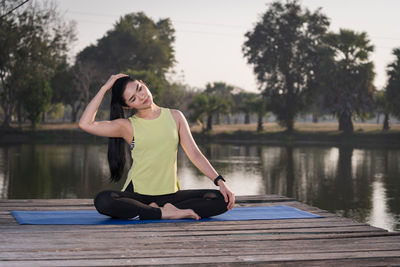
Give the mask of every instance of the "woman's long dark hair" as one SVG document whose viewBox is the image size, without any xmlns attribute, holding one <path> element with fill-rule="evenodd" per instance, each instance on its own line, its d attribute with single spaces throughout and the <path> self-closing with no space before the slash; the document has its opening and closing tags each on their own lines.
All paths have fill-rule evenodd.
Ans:
<svg viewBox="0 0 400 267">
<path fill-rule="evenodd" d="M 121 178 L 123 174 L 126 160 L 126 144 L 123 138 L 109 138 L 108 149 L 108 161 L 111 175 L 110 179 L 114 182 L 118 182 Z M 110 113 L 110 120 L 114 120 L 120 118 L 125 118 L 123 107 L 127 107 L 126 103 L 123 96 L 127 83 L 134 81 L 131 77 L 122 77 L 115 81 L 115 82 L 111 89 L 112 94 L 111 98 Z"/>
</svg>

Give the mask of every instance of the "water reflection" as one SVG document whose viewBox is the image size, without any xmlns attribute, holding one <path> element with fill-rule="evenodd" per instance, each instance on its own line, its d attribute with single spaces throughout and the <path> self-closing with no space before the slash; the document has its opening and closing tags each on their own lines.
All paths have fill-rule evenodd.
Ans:
<svg viewBox="0 0 400 267">
<path fill-rule="evenodd" d="M 67 146 L 49 145 L 25 145 L 1 147 L 2 155 L 7 154 L 7 161 L 1 161 L 0 166 L 9 166 L 0 170 L 4 175 L 3 182 L 0 182 L 8 186 L 2 188 L 1 195 L 5 198 L 83 198 L 92 197 L 94 193 L 106 186 L 108 177 L 108 166 L 106 160 L 106 147 L 97 145 L 71 145 Z M 112 188 L 120 188 L 119 186 L 113 185 Z"/>
<path fill-rule="evenodd" d="M 400 149 L 356 149 L 350 146 L 332 147 L 302 146 L 253 146 L 208 144 L 200 147 L 203 152 L 217 170 L 228 179 L 231 189 L 238 195 L 277 194 L 293 197 L 303 202 L 392 231 L 400 231 Z M 121 189 L 124 180 L 117 184 L 108 183 L 109 171 L 106 157 L 107 145 L 35 145 L 25 144 L 14 146 L 0 146 L 0 198 L 90 198 L 103 189 Z M 181 188 L 215 188 L 212 182 L 196 169 L 183 152 L 179 149 L 178 172 Z"/>
<path fill-rule="evenodd" d="M 9 180 L 9 172 L 8 174 L 10 160 L 9 159 L 9 151 L 8 147 L 4 147 L 3 149 L 0 149 L 0 199 L 7 199 L 8 197 L 8 190 L 9 184 L 8 186 Z"/>
<path fill-rule="evenodd" d="M 382 176 L 377 174 L 376 179 L 372 184 L 373 191 L 372 196 L 372 207 L 368 219 L 372 224 L 378 227 L 387 229 L 391 229 L 395 222 L 394 216 L 387 210 L 386 203 L 387 198 L 386 195 L 386 191 L 384 187 L 384 183 L 382 181 Z"/>
<path fill-rule="evenodd" d="M 224 175 L 224 177 L 229 178 L 229 183 L 231 190 L 235 192 L 236 195 L 248 195 L 265 194 L 265 189 L 262 180 L 260 159 L 257 147 L 229 145 L 223 145 L 214 144 L 210 145 L 202 146 L 201 149 L 205 156 L 209 159 L 211 163 L 218 172 Z M 196 168 L 194 166 L 186 156 L 183 151 L 180 150 L 178 156 L 178 174 L 181 187 L 186 189 L 193 188 L 210 188 L 215 189 L 214 184 L 208 179 Z"/>
</svg>

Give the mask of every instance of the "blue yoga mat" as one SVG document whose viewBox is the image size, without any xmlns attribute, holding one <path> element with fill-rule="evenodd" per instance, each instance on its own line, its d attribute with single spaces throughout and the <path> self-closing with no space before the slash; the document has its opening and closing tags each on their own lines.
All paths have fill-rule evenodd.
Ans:
<svg viewBox="0 0 400 267">
<path fill-rule="evenodd" d="M 94 210 L 72 210 L 70 211 L 13 211 L 11 212 L 19 224 L 55 225 L 110 225 L 133 224 L 156 223 L 187 222 L 193 222 L 197 220 L 191 219 L 165 220 L 145 220 L 131 219 L 125 220 L 117 219 L 113 219 L 107 216 L 100 214 Z M 281 206 L 247 207 L 238 207 L 228 211 L 226 213 L 216 216 L 199 220 L 200 221 L 226 221 L 249 220 L 262 220 L 285 219 L 316 218 L 320 218 L 321 216 L 306 212 L 289 206 L 279 205 Z"/>
</svg>

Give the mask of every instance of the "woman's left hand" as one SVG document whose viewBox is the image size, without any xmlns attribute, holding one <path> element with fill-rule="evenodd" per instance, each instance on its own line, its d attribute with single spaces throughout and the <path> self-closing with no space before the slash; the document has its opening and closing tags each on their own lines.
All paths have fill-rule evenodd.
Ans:
<svg viewBox="0 0 400 267">
<path fill-rule="evenodd" d="M 226 202 L 230 201 L 229 202 L 227 206 L 228 211 L 229 210 L 233 208 L 235 203 L 235 196 L 233 192 L 231 191 L 223 181 L 219 181 L 218 183 L 220 188 L 220 191 L 224 197 L 225 201 Z"/>
</svg>

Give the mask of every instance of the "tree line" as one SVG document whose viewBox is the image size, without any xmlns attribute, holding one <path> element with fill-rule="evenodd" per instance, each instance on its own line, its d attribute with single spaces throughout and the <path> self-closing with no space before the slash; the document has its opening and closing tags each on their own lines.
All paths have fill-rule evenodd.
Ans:
<svg viewBox="0 0 400 267">
<path fill-rule="evenodd" d="M 108 32 L 94 44 L 85 48 L 76 55 L 72 64 L 68 57 L 68 52 L 76 37 L 74 23 L 65 23 L 54 4 L 31 4 L 0 18 L 0 103 L 4 126 L 9 126 L 13 118 L 20 123 L 29 120 L 33 128 L 42 120 L 46 120 L 46 115 L 60 113 L 68 107 L 71 122 L 77 121 L 79 115 L 106 78 L 113 73 L 124 72 L 139 80 L 143 80 L 150 88 L 158 104 L 182 109 L 189 114 L 190 119 L 201 123 L 204 130 L 211 130 L 213 121 L 219 121 L 221 114 L 244 113 L 247 124 L 250 114 L 257 114 L 259 131 L 263 130 L 263 118 L 267 112 L 273 113 L 280 124 L 290 132 L 294 130 L 295 119 L 298 114 L 311 113 L 316 118 L 325 114 L 334 114 L 339 121 L 339 130 L 352 133 L 354 117 L 367 118 L 374 113 L 385 113 L 384 128 L 389 129 L 389 114 L 400 118 L 400 109 L 398 103 L 400 99 L 400 48 L 393 48 L 394 61 L 387 65 L 388 83 L 378 91 L 373 84 L 375 75 L 373 63 L 370 58 L 374 48 L 365 32 L 358 32 L 348 29 L 341 29 L 337 32 L 328 32 L 329 18 L 319 9 L 313 12 L 301 6 L 297 0 L 283 2 L 277 1 L 270 4 L 253 29 L 245 34 L 246 39 L 242 47 L 243 55 L 252 67 L 256 76 L 260 93 L 245 92 L 223 82 L 210 82 L 201 90 L 194 90 L 182 83 L 171 81 L 169 77 L 175 63 L 174 37 L 175 31 L 169 18 L 155 21 L 142 12 L 123 15 Z M 0 3 L 0 14 L 4 14 L 18 4 L 16 0 L 7 0 Z M 99 116 L 106 118 L 108 107 L 101 106 Z"/>
</svg>

